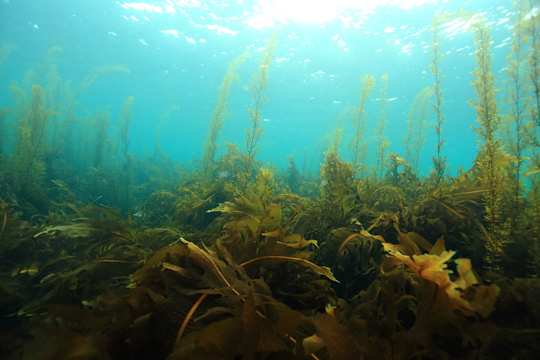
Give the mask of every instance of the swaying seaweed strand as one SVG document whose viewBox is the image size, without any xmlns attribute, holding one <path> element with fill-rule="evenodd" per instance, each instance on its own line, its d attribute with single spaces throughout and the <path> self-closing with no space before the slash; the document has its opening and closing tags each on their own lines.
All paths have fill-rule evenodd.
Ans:
<svg viewBox="0 0 540 360">
<path fill-rule="evenodd" d="M 443 55 L 440 48 L 441 43 L 444 37 L 441 27 L 444 19 L 442 15 L 438 14 L 433 17 L 431 28 L 432 36 L 431 41 L 432 53 L 431 57 L 430 68 L 435 80 L 433 87 L 433 91 L 435 95 L 435 102 L 433 105 L 437 121 L 435 125 L 435 132 L 437 139 L 436 150 L 436 155 L 432 158 L 433 168 L 431 173 L 437 187 L 440 187 L 442 181 L 446 170 L 446 157 L 443 153 L 443 147 L 445 143 L 445 140 L 442 135 L 442 126 L 444 122 L 444 116 L 442 112 L 443 98 L 443 93 L 441 86 L 444 75 L 442 75 L 440 66 Z"/>
<path fill-rule="evenodd" d="M 357 177 L 363 178 L 366 167 L 365 163 L 366 155 L 367 143 L 364 138 L 366 131 L 366 116 L 367 112 L 365 108 L 370 95 L 375 85 L 375 79 L 373 75 L 364 74 L 361 80 L 360 103 L 354 106 L 354 111 L 351 115 L 351 119 L 354 129 L 354 136 L 348 147 L 352 154 L 351 157 L 352 163 L 351 165 Z"/>
<path fill-rule="evenodd" d="M 217 105 L 210 120 L 210 129 L 207 135 L 207 139 L 204 145 L 204 149 L 202 169 L 202 174 L 209 180 L 215 171 L 215 157 L 217 150 L 217 138 L 220 131 L 225 122 L 227 114 L 227 101 L 230 94 L 232 84 L 235 80 L 239 80 L 239 76 L 236 71 L 245 61 L 249 56 L 248 52 L 230 62 L 228 68 L 227 72 L 224 77 L 220 86 Z"/>
<path fill-rule="evenodd" d="M 184 360 L 212 359 L 323 360 L 360 359 L 534 359 L 540 351 L 540 278 L 540 153 L 534 72 L 538 61 L 538 1 L 519 0 L 507 72 L 492 73 L 490 36 L 483 22 L 462 12 L 437 16 L 433 23 L 431 68 L 436 84 L 407 99 L 411 106 L 404 142 L 407 160 L 388 149 L 386 75 L 374 105 L 382 107 L 380 119 L 374 118 L 373 170 L 365 176 L 367 112 L 376 78 L 363 75 L 358 106 L 342 109 L 336 132 L 323 138 L 330 143 L 318 175 L 299 170 L 292 154 L 285 172 L 277 164 L 256 160 L 263 130 L 261 112 L 267 99 L 268 73 L 277 45 L 276 33 L 270 40 L 251 83 L 250 123 L 244 153 L 230 142 L 224 155 L 218 156 L 218 140 L 227 112 L 227 100 L 242 57 L 233 61 L 224 76 L 199 166 L 184 170 L 160 148 L 160 134 L 174 106 L 165 112 L 156 128 L 155 148 L 146 149 L 129 134 L 132 117 L 136 119 L 133 97 L 127 99 L 112 133 L 109 122 L 114 105 L 91 111 L 79 103 L 69 81 L 59 81 L 54 56 L 60 48 L 53 48 L 30 82 L 12 86 L 13 110 L 0 106 L 0 129 L 8 138 L 0 157 L 0 351 L 6 359 L 115 359 Z M 478 161 L 455 177 L 449 174 L 444 153 L 440 42 L 446 29 L 473 29 L 476 63 L 472 88 L 477 94 L 471 105 L 477 113 Z M 434 98 L 437 144 L 431 176 L 417 176 L 432 93 Z M 509 91 L 496 98 L 495 77 L 509 78 Z M 100 72 L 92 71 L 79 89 L 84 92 Z M 321 148 L 312 137 L 313 163 L 320 159 Z M 498 110 L 507 99 L 504 133 Z"/>
<path fill-rule="evenodd" d="M 484 198 L 485 202 L 485 218 L 487 222 L 486 235 L 486 266 L 493 271 L 500 271 L 500 262 L 503 246 L 503 240 L 501 232 L 501 189 L 503 173 L 501 167 L 501 147 L 498 130 L 500 121 L 495 95 L 495 81 L 491 66 L 492 57 L 491 52 L 491 37 L 484 21 L 480 20 L 473 25 L 476 63 L 477 67 L 473 73 L 475 79 L 472 83 L 473 88 L 477 95 L 476 100 L 470 102 L 475 109 L 479 125 L 474 129 L 482 141 L 477 163 L 482 173 L 482 177 L 488 188 Z"/>
<path fill-rule="evenodd" d="M 426 121 L 430 114 L 430 108 L 431 96 L 434 94 L 432 88 L 426 87 L 415 95 L 414 99 L 411 105 L 407 120 L 408 130 L 403 139 L 403 144 L 406 150 L 406 158 L 410 165 L 413 172 L 419 175 L 420 169 L 419 163 L 421 151 L 426 141 L 426 130 L 428 126 L 427 121 Z"/>
<path fill-rule="evenodd" d="M 522 226 L 524 200 L 522 195 L 524 188 L 521 179 L 525 170 L 526 152 L 529 143 L 528 134 L 528 122 L 527 113 L 530 104 L 526 95 L 528 88 L 524 73 L 526 56 L 525 27 L 523 19 L 525 14 L 524 1 L 513 1 L 513 7 L 517 18 L 514 22 L 514 26 L 512 30 L 511 54 L 507 57 L 508 65 L 506 72 L 509 81 L 508 100 L 510 108 L 505 118 L 505 124 L 507 129 L 506 146 L 512 159 L 509 165 L 508 173 L 510 184 L 507 197 L 508 206 L 507 213 L 513 229 L 519 231 Z"/>
<path fill-rule="evenodd" d="M 12 170 L 12 189 L 23 197 L 27 196 L 30 189 L 37 190 L 41 185 L 41 181 L 44 175 L 45 168 L 44 159 L 47 148 L 47 124 L 49 117 L 53 114 L 52 110 L 44 109 L 44 98 L 43 89 L 37 85 L 32 86 L 32 97 L 25 115 L 18 119 L 18 125 L 15 152 L 11 166 Z"/>
<path fill-rule="evenodd" d="M 109 130 L 110 116 L 109 110 L 105 109 L 103 112 L 97 111 L 94 117 L 93 122 L 93 132 L 94 142 L 93 140 L 94 147 L 92 165 L 95 168 L 99 168 L 105 165 L 105 161 L 107 152 L 107 139 Z"/>
<path fill-rule="evenodd" d="M 390 143 L 386 137 L 386 131 L 385 129 L 387 121 L 386 112 L 387 103 L 386 98 L 387 85 L 388 79 L 388 75 L 384 74 L 381 78 L 381 85 L 379 101 L 381 106 L 380 118 L 375 131 L 375 136 L 377 140 L 376 174 L 380 180 L 383 176 L 384 166 L 386 154 L 386 151 L 390 145 Z"/>
<path fill-rule="evenodd" d="M 132 119 L 132 107 L 134 100 L 133 96 L 129 96 L 124 103 L 118 123 L 118 143 L 120 152 L 118 154 L 118 160 L 122 159 L 121 165 L 119 165 L 119 173 L 117 194 L 119 195 L 118 203 L 122 210 L 127 211 L 131 205 L 133 180 L 133 163 L 132 154 L 129 153 L 129 148 L 130 144 L 129 133 L 130 124 Z"/>
<path fill-rule="evenodd" d="M 268 72 L 272 63 L 276 50 L 280 33 L 279 28 L 270 38 L 261 58 L 259 64 L 259 73 L 254 75 L 250 83 L 250 89 L 252 93 L 252 104 L 249 110 L 249 114 L 252 125 L 246 131 L 247 136 L 246 143 L 246 155 L 244 163 L 244 174 L 242 174 L 241 187 L 246 190 L 252 175 L 255 158 L 258 149 L 257 144 L 264 131 L 261 121 L 261 114 L 263 105 L 267 100 L 266 93 L 268 85 Z"/>
<path fill-rule="evenodd" d="M 527 128 L 531 151 L 527 171 L 523 177 L 528 181 L 526 193 L 529 200 L 526 207 L 526 211 L 528 222 L 528 226 L 531 230 L 531 234 L 530 238 L 534 240 L 533 245 L 530 250 L 532 258 L 532 272 L 536 277 L 540 272 L 540 26 L 539 22 L 540 16 L 539 11 L 540 5 L 538 1 L 528 0 L 517 1 L 517 6 L 523 7 L 526 16 L 519 22 L 524 29 L 525 37 L 529 44 L 526 55 L 527 83 L 530 90 L 530 105 L 528 110 L 530 123 Z"/>
</svg>

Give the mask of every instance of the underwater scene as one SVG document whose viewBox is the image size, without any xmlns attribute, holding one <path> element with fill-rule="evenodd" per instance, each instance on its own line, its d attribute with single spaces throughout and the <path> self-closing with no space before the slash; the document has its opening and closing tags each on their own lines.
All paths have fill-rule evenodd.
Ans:
<svg viewBox="0 0 540 360">
<path fill-rule="evenodd" d="M 129 2 L 100 0 L 1 0 L 0 5 L 0 357 L 4 359 L 268 359 L 320 360 L 361 359 L 539 359 L 540 349 L 540 0 L 241 0 L 230 1 L 166 0 Z"/>
</svg>

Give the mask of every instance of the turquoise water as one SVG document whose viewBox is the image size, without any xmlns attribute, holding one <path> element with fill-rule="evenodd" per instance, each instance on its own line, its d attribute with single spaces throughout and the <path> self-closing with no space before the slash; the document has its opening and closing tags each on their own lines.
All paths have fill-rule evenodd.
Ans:
<svg viewBox="0 0 540 360">
<path fill-rule="evenodd" d="M 386 99 L 388 151 L 405 154 L 402 139 L 407 129 L 407 117 L 414 95 L 435 81 L 429 69 L 431 33 L 429 28 L 435 12 L 465 10 L 485 17 L 493 37 L 493 71 L 498 78 L 497 88 L 504 88 L 504 71 L 511 33 L 512 15 L 510 2 L 487 0 L 461 1 L 391 1 L 380 1 L 381 5 L 359 5 L 373 1 L 329 2 L 342 5 L 330 8 L 321 1 L 236 1 L 232 2 L 198 1 L 164 1 L 129 3 L 99 0 L 87 1 L 58 0 L 26 1 L 4 0 L 0 4 L 0 44 L 12 43 L 18 47 L 3 64 L 0 76 L 0 106 L 13 107 L 13 99 L 8 90 L 13 81 L 23 82 L 25 73 L 43 63 L 47 51 L 54 46 L 63 48 L 56 55 L 57 72 L 62 81 L 71 80 L 72 87 L 78 85 L 91 69 L 112 64 L 127 67 L 132 73 L 113 72 L 100 75 L 89 89 L 78 97 L 77 114 L 82 117 L 87 113 L 110 106 L 112 134 L 125 99 L 131 95 L 135 98 L 130 129 L 131 151 L 141 155 L 152 151 L 157 126 L 163 114 L 174 105 L 180 108 L 168 118 L 161 137 L 162 148 L 172 159 L 186 163 L 201 157 L 211 115 L 216 104 L 220 84 L 230 62 L 247 50 L 252 55 L 239 70 L 241 82 L 233 85 L 229 101 L 229 114 L 220 136 L 220 155 L 225 151 L 225 142 L 232 142 L 244 149 L 245 131 L 250 125 L 248 113 L 251 96 L 247 84 L 257 70 L 258 61 L 267 40 L 278 26 L 282 28 L 275 60 L 269 74 L 268 100 L 263 110 L 265 132 L 260 141 L 257 157 L 283 168 L 288 164 L 286 156 L 292 155 L 309 170 L 316 174 L 336 128 L 343 125 L 342 158 L 349 159 L 347 147 L 353 126 L 348 118 L 338 124 L 339 113 L 359 102 L 360 80 L 363 74 L 375 75 L 377 83 L 367 107 L 367 149 L 376 150 L 374 131 L 380 116 L 379 87 L 382 74 L 389 75 Z M 446 38 L 441 48 L 445 55 L 442 61 L 445 124 L 443 128 L 446 144 L 443 151 L 448 157 L 449 169 L 452 174 L 463 165 L 468 168 L 476 156 L 475 113 L 467 101 L 475 97 L 470 85 L 475 64 L 471 32 L 466 32 L 467 24 L 461 23 L 445 25 Z M 423 175 L 429 172 L 436 142 L 433 127 L 429 126 L 420 164 Z M 433 111 L 427 121 L 432 125 L 435 121 Z M 367 160 L 374 164 L 374 156 Z"/>
</svg>

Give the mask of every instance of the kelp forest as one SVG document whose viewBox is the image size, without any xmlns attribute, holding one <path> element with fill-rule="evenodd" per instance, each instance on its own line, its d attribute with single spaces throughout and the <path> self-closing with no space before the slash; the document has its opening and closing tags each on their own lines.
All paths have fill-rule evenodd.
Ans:
<svg viewBox="0 0 540 360">
<path fill-rule="evenodd" d="M 403 154 L 388 152 L 386 93 L 391 91 L 385 74 L 364 74 L 359 82 L 357 103 L 334 133 L 317 173 L 307 172 L 291 154 L 288 167 L 282 170 L 257 158 L 260 142 L 265 135 L 263 111 L 272 98 L 267 95 L 274 60 L 279 52 L 280 30 L 267 40 L 264 52 L 243 55 L 231 62 L 223 77 L 200 159 L 188 167 L 171 159 L 159 144 L 164 123 L 181 108 L 172 107 L 158 118 L 154 149 L 143 156 L 134 154 L 129 134 L 135 97 L 91 111 L 78 102 L 98 78 L 128 77 L 131 69 L 114 65 L 91 69 L 80 84 L 58 77 L 57 60 L 63 49 L 51 48 L 39 65 L 9 87 L 13 105 L 0 108 L 0 346 L 3 359 L 534 359 L 540 352 L 540 71 L 540 21 L 531 1 L 515 1 L 510 54 L 503 75 L 493 73 L 490 29 L 482 18 L 465 12 L 436 14 L 431 24 L 430 73 L 433 85 L 411 96 Z M 445 128 L 451 120 L 445 113 L 445 35 L 442 24 L 457 19 L 471 23 L 475 64 L 467 83 L 477 96 L 467 103 L 476 113 L 477 154 L 472 166 L 451 173 L 446 156 Z M 246 58 L 255 57 L 259 64 L 248 85 L 251 97 L 243 143 L 219 143 L 222 127 L 229 118 L 227 101 Z M 376 118 L 376 148 L 367 148 L 366 122 Z M 419 157 L 428 151 L 431 155 L 430 173 L 420 176 Z M 5 44 L 0 49 L 0 63 L 8 62 L 17 45 Z M 367 112 L 366 104 L 373 100 L 380 103 L 380 113 Z M 424 148 L 427 135 L 436 137 L 435 149 Z M 111 120 L 111 107 L 119 110 L 120 118 Z M 374 154 L 375 163 L 367 162 L 368 153 Z M 426 118 L 435 119 L 428 128 Z"/>
</svg>

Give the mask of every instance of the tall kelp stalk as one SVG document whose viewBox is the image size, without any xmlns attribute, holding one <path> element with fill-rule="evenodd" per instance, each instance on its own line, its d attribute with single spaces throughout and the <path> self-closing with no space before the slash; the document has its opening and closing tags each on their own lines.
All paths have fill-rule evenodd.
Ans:
<svg viewBox="0 0 540 360">
<path fill-rule="evenodd" d="M 44 92 L 41 86 L 35 85 L 32 88 L 32 97 L 30 102 L 27 106 L 27 110 L 22 113 L 25 115 L 17 119 L 17 127 L 15 151 L 10 168 L 12 178 L 10 182 L 13 191 L 21 197 L 31 201 L 28 197 L 31 191 L 34 192 L 39 191 L 43 177 L 45 173 L 45 154 L 47 150 L 47 123 L 53 111 L 44 107 Z"/>
<path fill-rule="evenodd" d="M 492 56 L 491 51 L 491 36 L 484 21 L 480 20 L 473 24 L 472 29 L 474 37 L 476 68 L 472 73 L 475 78 L 472 83 L 473 88 L 478 97 L 470 102 L 475 109 L 478 125 L 475 129 L 481 141 L 477 162 L 482 174 L 482 179 L 488 188 L 484 198 L 485 202 L 486 238 L 486 265 L 490 271 L 500 271 L 500 262 L 503 246 L 501 218 L 501 187 L 503 180 L 503 171 L 500 166 L 502 156 L 501 149 L 501 143 L 498 132 L 500 123 L 500 119 L 496 101 L 496 92 L 494 75 L 491 69 Z"/>
<path fill-rule="evenodd" d="M 351 164 L 356 176 L 362 178 L 364 177 L 364 173 L 366 168 L 365 163 L 367 143 L 364 139 L 364 136 L 366 132 L 366 113 L 367 115 L 366 107 L 367 101 L 375 85 L 375 79 L 373 75 L 364 74 L 361 79 L 360 100 L 359 104 L 355 105 L 354 110 L 351 115 L 351 119 L 354 129 L 354 136 L 348 147 L 352 154 L 351 157 Z"/>
<path fill-rule="evenodd" d="M 237 70 L 245 61 L 249 57 L 249 53 L 245 53 L 240 56 L 229 63 L 228 69 L 221 83 L 218 96 L 218 102 L 210 120 L 210 129 L 207 135 L 207 139 L 204 145 L 204 150 L 202 168 L 202 174 L 205 178 L 210 179 L 215 171 L 215 156 L 218 148 L 217 139 L 220 131 L 225 122 L 225 119 L 227 115 L 227 103 L 231 90 L 231 86 L 235 80 L 239 80 L 239 76 Z M 271 57 L 269 61 L 273 61 Z"/>
<path fill-rule="evenodd" d="M 93 157 L 91 160 L 92 167 L 96 169 L 103 167 L 105 164 L 105 156 L 107 153 L 108 138 L 110 119 L 110 113 L 108 107 L 102 111 L 98 110 L 94 117 L 92 124 L 93 134 L 91 135 L 92 139 L 93 149 Z"/>
<path fill-rule="evenodd" d="M 444 19 L 442 15 L 438 14 L 433 17 L 431 28 L 431 45 L 432 53 L 430 59 L 430 68 L 434 78 L 433 92 L 435 95 L 435 102 L 433 108 L 436 116 L 435 133 L 437 138 L 436 149 L 435 147 L 436 154 L 432 157 L 433 167 L 431 174 L 436 186 L 440 187 L 442 181 L 447 167 L 446 161 L 446 157 L 443 153 L 443 147 L 445 143 L 445 139 L 442 135 L 442 126 L 445 119 L 442 112 L 443 98 L 443 92 L 441 86 L 444 75 L 441 74 L 441 62 L 443 55 L 440 48 L 441 43 L 444 39 L 444 35 L 441 29 Z"/>
<path fill-rule="evenodd" d="M 3 163 L 3 153 L 5 149 L 4 148 L 6 144 L 7 136 L 7 125 L 6 120 L 10 114 L 11 110 L 7 108 L 0 108 L 0 165 Z M 0 171 L 0 176 L 2 176 L 2 171 Z M 2 168 L 5 168 L 2 166 L 0 166 Z"/>
<path fill-rule="evenodd" d="M 380 96 L 379 100 L 381 107 L 381 113 L 380 118 L 375 131 L 375 136 L 377 140 L 377 148 L 376 169 L 376 173 L 379 179 L 382 179 L 383 175 L 386 152 L 390 144 L 387 139 L 386 134 L 386 123 L 387 125 L 386 108 L 387 104 L 386 99 L 387 85 L 388 79 L 388 75 L 384 74 L 381 78 L 381 83 Z"/>
<path fill-rule="evenodd" d="M 539 9 L 540 5 L 539 1 L 528 0 L 528 6 L 527 23 L 526 27 L 527 35 L 531 40 L 532 46 L 530 47 L 528 63 L 530 83 L 532 87 L 532 95 L 533 109 L 531 109 L 531 117 L 536 126 L 540 128 L 540 38 Z"/>
<path fill-rule="evenodd" d="M 427 119 L 429 116 L 431 111 L 430 106 L 431 98 L 433 94 L 432 88 L 426 87 L 415 95 L 415 97 L 411 105 L 407 120 L 407 124 L 408 128 L 407 132 L 403 138 L 403 144 L 406 151 L 406 158 L 410 165 L 414 173 L 418 174 L 420 170 L 419 162 L 421 152 L 426 140 Z"/>
<path fill-rule="evenodd" d="M 508 152 L 512 157 L 509 167 L 508 175 L 510 181 L 506 196 L 508 200 L 507 212 L 513 229 L 517 231 L 522 227 L 524 200 L 521 179 L 525 170 L 526 152 L 528 145 L 528 134 L 527 130 L 529 123 L 527 116 L 529 101 L 527 96 L 529 84 L 525 81 L 526 49 L 524 16 L 526 12 L 523 1 L 514 1 L 513 6 L 516 18 L 512 31 L 511 52 L 507 59 L 508 65 L 506 72 L 509 84 L 508 97 L 509 109 L 505 117 L 506 133 L 506 147 Z"/>
<path fill-rule="evenodd" d="M 129 70 L 121 66 L 104 66 L 99 68 L 95 68 L 89 71 L 83 80 L 79 85 L 74 84 L 68 79 L 62 83 L 59 78 L 57 82 L 61 84 L 61 101 L 58 106 L 58 116 L 53 118 L 52 145 L 56 154 L 70 166 L 80 176 L 85 176 L 88 170 L 88 166 L 93 164 L 94 160 L 87 150 L 95 145 L 91 143 L 94 139 L 89 136 L 95 132 L 87 125 L 92 122 L 91 115 L 87 114 L 88 119 L 81 118 L 77 113 L 81 106 L 78 99 L 83 94 L 88 91 L 93 83 L 100 75 L 111 72 L 121 72 L 129 74 Z M 51 63 L 48 68 L 56 68 Z M 98 140 L 106 142 L 106 138 Z"/>
<path fill-rule="evenodd" d="M 263 105 L 268 99 L 266 95 L 268 84 L 268 72 L 272 63 L 276 50 L 280 33 L 280 28 L 271 36 L 260 60 L 259 65 L 259 73 L 254 75 L 249 86 L 252 93 L 252 104 L 249 110 L 249 114 L 252 125 L 246 131 L 247 135 L 246 146 L 247 151 L 244 162 L 244 172 L 241 177 L 240 182 L 242 189 L 246 190 L 252 175 L 255 158 L 258 149 L 257 144 L 264 131 L 261 121 L 261 114 Z"/>
<path fill-rule="evenodd" d="M 524 28 L 525 38 L 529 43 L 528 51 L 526 57 L 527 82 L 530 90 L 529 95 L 530 99 L 529 114 L 530 123 L 528 130 L 530 142 L 531 156 L 531 160 L 528 165 L 528 168 L 524 176 L 528 181 L 526 193 L 529 200 L 527 204 L 526 215 L 528 222 L 528 226 L 532 232 L 529 236 L 534 241 L 531 247 L 532 263 L 532 272 L 536 277 L 540 272 L 540 26 L 539 21 L 540 14 L 538 10 L 540 6 L 539 1 L 525 0 L 516 0 L 519 6 L 523 6 L 523 11 L 526 13 L 522 20 L 522 24 Z"/>
<path fill-rule="evenodd" d="M 123 106 L 119 120 L 118 126 L 119 158 L 123 159 L 120 166 L 118 187 L 118 204 L 122 210 L 127 211 L 131 204 L 133 180 L 133 163 L 131 155 L 129 152 L 130 139 L 129 138 L 129 130 L 132 117 L 132 106 L 135 99 L 130 95 L 126 100 Z"/>
<path fill-rule="evenodd" d="M 7 137 L 7 125 L 5 121 L 10 113 L 10 109 L 6 108 L 0 108 L 0 167 L 5 169 L 5 165 L 3 165 L 3 159 L 2 157 Z M 2 65 L 8 58 L 11 52 L 17 48 L 14 44 L 4 44 L 0 49 L 0 76 L 2 72 Z M 0 169 L 0 176 L 3 176 L 2 172 Z"/>
<path fill-rule="evenodd" d="M 49 49 L 42 63 L 37 65 L 38 71 L 33 76 L 33 84 L 42 86 L 43 90 L 43 98 L 45 107 L 53 109 L 57 115 L 61 106 L 61 100 L 63 84 L 57 73 L 57 64 L 56 66 L 57 55 L 64 50 L 60 47 L 56 46 Z M 50 123 L 56 123 L 54 117 Z"/>
</svg>

